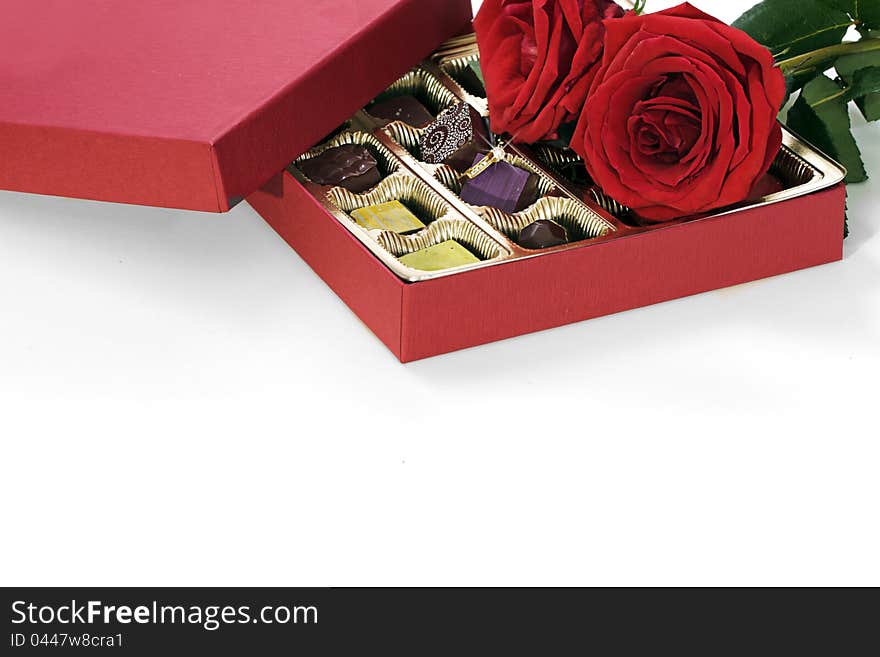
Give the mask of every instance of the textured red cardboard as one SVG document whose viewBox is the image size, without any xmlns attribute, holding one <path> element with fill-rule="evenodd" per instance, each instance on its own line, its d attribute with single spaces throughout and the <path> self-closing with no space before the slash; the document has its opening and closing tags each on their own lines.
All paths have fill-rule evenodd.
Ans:
<svg viewBox="0 0 880 657">
<path fill-rule="evenodd" d="M 0 27 L 0 189 L 188 209 L 222 211 L 256 189 L 448 38 L 465 30 L 471 18 L 470 0 L 218 0 L 208 3 L 173 0 L 5 0 Z"/>
<path fill-rule="evenodd" d="M 322 206 L 286 171 L 247 200 L 404 363 L 465 348 L 840 260 L 844 225 L 845 188 L 842 184 L 813 194 L 770 205 L 666 227 L 538 257 L 506 263 L 418 283 L 405 283 L 396 277 Z"/>
</svg>

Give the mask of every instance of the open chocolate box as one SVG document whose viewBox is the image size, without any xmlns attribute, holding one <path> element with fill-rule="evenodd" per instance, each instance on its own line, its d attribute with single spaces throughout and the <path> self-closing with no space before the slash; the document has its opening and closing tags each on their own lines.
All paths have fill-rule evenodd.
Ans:
<svg viewBox="0 0 880 657">
<path fill-rule="evenodd" d="M 468 30 L 472 19 L 471 0 L 261 0 L 258 7 L 240 0 L 215 0 L 209 8 L 157 0 L 78 1 L 8 0 L 1 29 L 0 60 L 16 62 L 0 86 L 0 189 L 221 213 L 246 199 L 401 360 L 408 361 L 834 261 L 842 257 L 845 192 L 841 167 L 790 134 L 773 169 L 774 193 L 705 217 L 688 217 L 650 228 L 637 226 L 627 211 L 590 184 L 582 164 L 572 153 L 545 147 L 504 147 L 503 158 L 537 187 L 527 207 L 511 212 L 464 202 L 461 172 L 442 164 L 425 164 L 420 143 L 423 127 L 381 119 L 381 102 L 411 94 L 434 116 L 449 107 L 471 107 L 478 123 L 488 117 L 489 105 L 471 74 L 480 54 Z M 370 152 L 376 178 L 357 192 L 316 183 L 302 170 L 327 150 L 344 144 Z M 523 249 L 521 230 L 536 219 L 549 219 L 564 227 L 569 241 L 547 249 Z M 376 205 L 390 203 L 418 229 L 401 234 L 367 226 Z M 446 268 L 427 270 L 428 254 L 448 258 Z"/>
<path fill-rule="evenodd" d="M 434 115 L 463 101 L 488 117 L 488 102 L 459 74 L 480 56 L 472 35 L 448 41 L 432 58 L 419 64 L 346 123 L 336 134 L 304 154 L 249 201 L 403 362 L 837 260 L 842 254 L 845 173 L 840 166 L 786 131 L 783 149 L 771 170 L 773 193 L 703 217 L 685 217 L 658 226 L 640 227 L 623 207 L 590 184 L 583 165 L 574 153 L 547 147 L 504 146 L 504 160 L 538 177 L 537 199 L 519 213 L 470 205 L 461 199 L 462 174 L 445 164 L 426 164 L 419 155 L 423 128 L 371 116 L 370 105 L 398 95 L 414 96 Z M 304 163 L 331 148 L 346 144 L 364 145 L 378 161 L 382 180 L 363 194 L 313 183 L 302 169 Z M 362 227 L 352 216 L 356 210 L 398 200 L 422 221 L 424 228 L 406 235 Z M 400 258 L 453 239 L 475 256 L 475 262 L 436 271 L 424 271 L 407 265 Z M 567 228 L 569 242 L 542 250 L 525 249 L 516 242 L 521 230 L 537 219 L 549 219 Z"/>
</svg>

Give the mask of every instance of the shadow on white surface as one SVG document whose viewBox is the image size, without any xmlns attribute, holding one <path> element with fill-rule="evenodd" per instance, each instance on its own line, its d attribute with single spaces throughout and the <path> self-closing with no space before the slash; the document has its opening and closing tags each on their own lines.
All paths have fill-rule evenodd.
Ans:
<svg viewBox="0 0 880 657">
<path fill-rule="evenodd" d="M 857 109 L 851 106 L 851 117 L 854 128 L 853 132 L 862 151 L 862 155 L 870 178 L 867 182 L 848 186 L 848 196 L 850 227 L 851 232 L 846 244 L 847 254 L 854 254 L 875 238 L 880 230 L 880 214 L 877 210 L 880 199 L 880 192 L 877 188 L 880 181 L 880 152 L 878 134 L 880 125 L 867 123 Z"/>
<path fill-rule="evenodd" d="M 876 219 L 865 208 L 877 194 L 868 187 L 855 191 L 850 203 L 853 233 L 845 262 L 626 313 L 401 366 L 366 329 L 247 205 L 227 215 L 201 214 L 4 193 L 0 195 L 0 233 L 3 237 L 4 289 L 8 308 L 19 306 L 5 321 L 6 333 L 30 334 L 45 350 L 62 349 L 66 340 L 78 336 L 80 351 L 95 350 L 94 362 L 102 362 L 100 348 L 125 361 L 142 365 L 130 350 L 155 350 L 154 357 L 174 358 L 174 349 L 180 349 L 198 370 L 213 351 L 227 350 L 221 360 L 231 366 L 264 352 L 280 358 L 260 363 L 274 373 L 264 381 L 285 385 L 286 379 L 279 367 L 342 373 L 364 364 L 391 378 L 416 379 L 427 389 L 457 387 L 497 390 L 560 372 L 578 373 L 585 382 L 601 372 L 629 370 L 630 382 L 616 381 L 618 394 L 665 395 L 644 371 L 652 362 L 674 360 L 677 353 L 702 377 L 721 375 L 749 377 L 748 361 L 730 357 L 746 335 L 757 335 L 764 344 L 799 344 L 802 351 L 831 353 L 877 339 L 877 263 L 863 247 L 875 245 Z M 53 325 L 34 330 L 35 317 L 54 317 Z M 693 358 L 702 349 L 707 349 L 705 370 Z M 146 332 L 161 341 L 150 344 Z"/>
</svg>

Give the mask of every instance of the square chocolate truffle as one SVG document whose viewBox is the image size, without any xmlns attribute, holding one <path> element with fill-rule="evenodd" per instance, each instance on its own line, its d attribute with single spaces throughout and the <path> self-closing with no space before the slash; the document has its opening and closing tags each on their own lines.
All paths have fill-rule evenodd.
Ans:
<svg viewBox="0 0 880 657">
<path fill-rule="evenodd" d="M 412 268 L 424 271 L 439 271 L 479 263 L 480 259 L 475 256 L 456 240 L 448 240 L 436 245 L 412 253 L 399 258 L 400 262 Z"/>
<path fill-rule="evenodd" d="M 566 244 L 569 240 L 568 232 L 564 227 L 556 222 L 549 220 L 537 220 L 524 228 L 521 232 L 517 241 L 519 245 L 525 248 L 535 250 L 545 249 Z"/>
<path fill-rule="evenodd" d="M 366 147 L 354 143 L 328 149 L 316 157 L 301 162 L 297 165 L 301 172 L 316 184 L 328 186 L 342 187 L 356 193 L 364 192 L 378 184 L 382 177 L 376 158 Z"/>
<path fill-rule="evenodd" d="M 434 120 L 434 116 L 417 98 L 411 95 L 402 95 L 393 97 L 374 103 L 365 110 L 372 116 L 389 122 L 400 121 L 416 128 L 424 128 Z"/>
<path fill-rule="evenodd" d="M 539 179 L 537 175 L 504 161 L 492 164 L 482 173 L 464 183 L 460 196 L 465 202 L 475 206 L 494 207 L 510 214 L 524 210 L 537 200 Z M 486 156 L 478 155 L 472 165 L 478 164 Z"/>
<path fill-rule="evenodd" d="M 425 224 L 397 199 L 386 203 L 370 206 L 353 211 L 351 215 L 359 225 L 367 229 L 373 229 L 394 232 L 400 234 L 412 233 L 425 228 Z"/>
</svg>

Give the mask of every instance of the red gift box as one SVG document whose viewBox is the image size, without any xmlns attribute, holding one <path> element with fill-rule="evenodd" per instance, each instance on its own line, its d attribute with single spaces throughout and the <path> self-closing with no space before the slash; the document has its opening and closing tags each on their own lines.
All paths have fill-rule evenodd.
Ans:
<svg viewBox="0 0 880 657">
<path fill-rule="evenodd" d="M 216 0 L 209 3 L 172 0 L 9 0 L 3 3 L 0 36 L 0 189 L 216 212 L 226 210 L 260 186 L 451 35 L 463 31 L 471 16 L 470 0 Z"/>
<path fill-rule="evenodd" d="M 397 277 L 287 170 L 247 200 L 371 329 L 403 363 L 482 344 L 840 260 L 842 252 L 846 190 L 842 183 L 774 204 L 764 204 L 727 214 L 669 224 L 642 231 L 634 230 L 571 248 L 424 281 L 407 282 Z"/>
<path fill-rule="evenodd" d="M 683 221 L 645 231 L 632 229 L 603 214 L 618 230 L 613 235 L 557 251 L 414 282 L 402 280 L 285 167 L 435 49 L 446 38 L 468 30 L 470 0 L 315 0 L 311 2 L 223 0 L 206 5 L 175 0 L 10 0 L 0 24 L 0 189 L 222 212 L 244 197 L 403 362 L 834 261 L 841 259 L 845 192 L 839 177 L 815 193 L 712 217 Z"/>
</svg>

